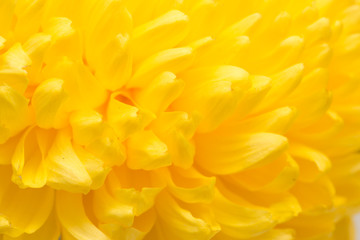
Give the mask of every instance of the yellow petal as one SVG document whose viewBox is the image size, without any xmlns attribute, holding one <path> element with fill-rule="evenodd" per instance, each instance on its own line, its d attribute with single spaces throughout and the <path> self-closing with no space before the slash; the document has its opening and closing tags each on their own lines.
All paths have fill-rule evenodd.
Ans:
<svg viewBox="0 0 360 240">
<path fill-rule="evenodd" d="M 142 62 L 135 71 L 135 72 L 132 78 L 129 82 L 127 86 L 131 88 L 136 87 L 143 87 L 151 81 L 162 72 L 168 71 L 176 74 L 184 70 L 190 66 L 193 58 L 193 52 L 192 48 L 188 47 L 181 48 L 175 48 L 162 51 L 155 54 L 151 56 Z"/>
<path fill-rule="evenodd" d="M 201 68 L 190 71 L 183 76 L 185 83 L 190 82 L 192 78 L 197 80 L 193 82 L 175 102 L 174 106 L 175 108 L 189 112 L 197 111 L 202 117 L 198 130 L 200 132 L 208 132 L 215 129 L 223 121 L 231 115 L 235 109 L 239 101 L 249 87 L 250 83 L 248 79 L 248 73 L 240 68 L 232 66 L 218 66 L 214 67 L 209 67 Z"/>
<path fill-rule="evenodd" d="M 178 204 L 170 195 L 164 194 L 157 199 L 157 203 L 156 208 L 161 226 L 161 230 L 164 235 L 165 239 L 172 238 L 178 240 L 192 239 L 197 240 L 206 239 L 210 239 L 221 229 L 218 225 L 212 222 L 212 219 L 208 219 L 204 217 L 196 215 L 196 210 L 183 208 L 180 204 Z"/>
<path fill-rule="evenodd" d="M 4 85 L 2 87 L 0 84 L 0 110 L 1 108 L 0 117 L 0 143 L 4 143 L 11 137 L 15 135 L 27 126 L 29 120 L 28 115 L 28 100 L 22 95 L 15 91 L 12 87 Z"/>
<path fill-rule="evenodd" d="M 299 55 L 303 52 L 303 48 L 304 42 L 303 38 L 296 36 L 291 36 L 283 40 L 276 48 L 272 48 L 271 52 L 262 57 L 263 53 L 258 50 L 258 46 L 254 45 L 253 50 L 259 54 L 254 54 L 255 59 L 252 61 L 247 59 L 243 59 L 240 64 L 246 69 L 250 72 L 257 74 L 273 74 L 281 70 L 289 67 L 298 62 Z M 273 59 L 277 59 L 276 63 L 273 63 Z"/>
<path fill-rule="evenodd" d="M 332 182 L 328 178 L 324 177 L 316 181 L 311 183 L 306 183 L 298 181 L 295 185 L 290 191 L 297 199 L 300 205 L 304 212 L 317 213 L 322 213 L 327 211 L 334 206 L 334 200 L 335 190 Z"/>
<path fill-rule="evenodd" d="M 103 160 L 96 157 L 82 147 L 77 145 L 74 145 L 74 149 L 76 154 L 79 158 L 83 164 L 90 177 L 92 181 L 91 185 L 91 189 L 96 189 L 101 187 L 104 183 L 105 179 L 107 175 L 111 168 L 106 166 L 104 161 Z"/>
<path fill-rule="evenodd" d="M 133 223 L 135 215 L 134 210 L 132 205 L 129 205 L 117 200 L 112 196 L 108 192 L 105 187 L 101 187 L 101 188 L 93 192 L 93 209 L 96 216 L 101 222 L 108 223 L 114 222 L 122 226 L 127 227 L 131 227 Z"/>
<path fill-rule="evenodd" d="M 41 239 L 54 240 L 58 240 L 60 235 L 60 227 L 57 219 L 55 213 L 54 209 L 44 224 L 35 232 L 31 234 L 24 233 L 18 237 L 12 237 L 5 235 L 4 234 L 3 240 L 37 240 Z"/>
<path fill-rule="evenodd" d="M 317 43 L 321 41 L 328 41 L 331 35 L 331 31 L 330 20 L 327 18 L 320 18 L 306 28 L 305 39 L 307 45 L 311 45 Z"/>
<path fill-rule="evenodd" d="M 252 117 L 242 121 L 230 122 L 222 127 L 221 127 L 216 131 L 238 132 L 246 133 L 259 132 L 269 132 L 273 133 L 282 134 L 286 133 L 290 127 L 296 116 L 296 109 L 291 107 L 284 107 L 268 112 L 264 113 L 260 115 Z"/>
<path fill-rule="evenodd" d="M 229 136 L 205 135 L 196 137 L 196 150 L 195 162 L 200 165 L 203 169 L 212 173 L 221 175 L 226 174 L 235 173 L 256 165 L 264 164 L 271 160 L 275 159 L 285 151 L 287 147 L 287 139 L 280 135 L 269 133 L 252 133 L 254 134 L 242 135 L 233 134 Z"/>
<path fill-rule="evenodd" d="M 41 33 L 39 33 L 34 35 L 25 42 L 24 47 L 25 52 L 26 52 L 31 59 L 32 61 L 31 68 L 28 69 L 28 73 L 30 81 L 30 85 L 39 84 L 41 80 L 41 75 L 40 75 L 43 65 L 44 57 L 47 50 L 50 46 L 51 42 L 51 36 L 47 34 Z"/>
<path fill-rule="evenodd" d="M 179 96 L 183 89 L 185 84 L 184 84 L 183 80 L 177 78 L 173 73 L 169 72 L 164 72 L 158 76 L 151 82 L 149 86 L 140 90 L 136 95 L 136 99 L 139 105 L 153 112 L 154 113 L 158 114 L 166 110 L 171 103 Z M 153 96 L 157 96 L 156 98 Z"/>
<path fill-rule="evenodd" d="M 21 137 L 21 135 L 17 135 L 17 136 L 11 138 L 4 143 L 2 144 L 0 144 L 0 165 L 9 165 L 11 164 L 11 160 L 17 145 Z"/>
<path fill-rule="evenodd" d="M 78 60 L 82 59 L 82 44 L 79 33 L 74 28 L 70 19 L 63 17 L 55 17 L 47 20 L 43 25 L 43 32 L 52 36 L 52 43 L 45 56 L 45 63 L 53 63 L 58 60 L 65 56 L 73 60 Z"/>
<path fill-rule="evenodd" d="M 252 75 L 248 77 L 251 82 L 251 86 L 249 90 L 245 92 L 245 96 L 241 99 L 236 108 L 234 113 L 230 118 L 230 120 L 240 120 L 255 111 L 259 104 L 261 104 L 264 99 L 270 90 L 271 88 L 271 78 L 264 76 L 262 76 Z"/>
<path fill-rule="evenodd" d="M 16 37 L 22 41 L 29 37 L 33 33 L 37 32 L 40 27 L 41 20 L 42 15 L 44 11 L 45 0 L 35 0 L 31 1 L 21 1 L 17 3 L 16 7 L 15 12 L 17 19 L 16 25 L 14 31 Z"/>
<path fill-rule="evenodd" d="M 20 43 L 15 43 L 8 51 L 1 55 L 0 60 L 0 83 L 3 85 L 8 85 L 12 87 L 19 92 L 22 93 L 24 92 L 29 82 L 25 68 L 31 65 L 32 61 L 24 50 Z"/>
<path fill-rule="evenodd" d="M 12 28 L 14 21 L 13 16 L 16 4 L 16 1 L 14 0 L 5 0 L 7 1 L 2 1 L 0 5 L 1 12 L 0 13 L 0 22 L 2 22 L 3 23 L 1 27 L 0 28 L 0 35 L 5 37 L 8 35 Z"/>
<path fill-rule="evenodd" d="M 127 164 L 129 168 L 134 169 L 140 169 L 149 170 L 171 165 L 171 158 L 170 158 L 167 145 L 160 140 L 152 131 L 142 131 L 132 135 L 127 142 L 128 151 L 128 155 Z"/>
<path fill-rule="evenodd" d="M 119 139 L 122 141 L 126 139 L 133 134 L 139 131 L 144 129 L 150 122 L 155 116 L 150 112 L 141 108 L 136 104 L 127 95 L 120 92 L 114 92 L 111 97 L 107 109 L 107 119 L 109 123 L 114 129 Z"/>
<path fill-rule="evenodd" d="M 111 41 L 105 46 L 103 51 L 99 57 L 99 59 L 104 59 L 98 63 L 95 68 L 96 72 L 96 76 L 105 88 L 113 91 L 118 89 L 125 85 L 129 79 L 131 75 L 132 71 L 132 53 L 129 49 L 129 36 L 125 35 L 119 34 Z"/>
<path fill-rule="evenodd" d="M 257 13 L 251 14 L 253 15 L 248 16 L 237 23 L 227 28 L 221 33 L 220 33 L 218 37 L 223 39 L 241 36 L 243 35 L 247 35 L 250 30 L 260 21 L 262 17 L 261 14 Z"/>
<path fill-rule="evenodd" d="M 5 47 L 6 39 L 1 36 L 0 37 L 0 50 L 1 50 Z"/>
<path fill-rule="evenodd" d="M 139 170 L 131 170 L 125 167 L 116 167 L 110 173 L 106 183 L 109 191 L 119 204 L 130 206 L 132 207 L 135 216 L 139 216 L 153 207 L 157 196 L 163 187 L 152 178 L 154 178 L 153 174 L 152 174 L 147 171 Z"/>
<path fill-rule="evenodd" d="M 293 91 L 294 91 L 299 84 L 301 80 L 304 68 L 304 64 L 297 64 L 273 76 L 272 77 L 272 87 L 263 101 L 263 105 L 260 105 L 261 107 L 270 106 L 278 101 L 280 101 L 285 97 L 291 93 Z"/>
<path fill-rule="evenodd" d="M 11 169 L 7 167 L 1 167 L 1 182 L 2 184 L 0 192 L 1 201 L 0 206 L 0 210 L 3 216 L 6 216 L 12 228 L 18 231 L 14 232 L 16 233 L 8 232 L 13 237 L 17 237 L 21 233 L 26 233 L 31 234 L 37 231 L 46 221 L 52 211 L 54 199 L 54 191 L 47 187 L 36 189 L 26 188 L 28 189 L 21 189 L 16 185 L 10 182 Z"/>
<path fill-rule="evenodd" d="M 358 154 L 352 154 L 345 157 L 337 158 L 332 158 L 332 168 L 331 168 L 329 173 L 332 178 L 341 181 L 341 179 L 346 179 L 346 178 L 359 172 L 360 170 L 360 162 L 359 164 L 360 155 Z"/>
<path fill-rule="evenodd" d="M 86 58 L 92 68 L 97 69 L 98 65 L 102 65 L 103 57 L 107 57 L 106 54 L 111 54 L 116 58 L 124 60 L 123 64 L 127 63 L 129 59 L 127 59 L 128 55 L 127 44 L 127 36 L 132 29 L 132 17 L 131 15 L 122 1 L 93 1 L 94 3 L 92 10 L 87 1 L 84 7 L 90 7 L 91 10 L 89 14 L 83 16 L 86 23 L 84 25 L 86 29 L 85 39 L 86 53 Z M 118 50 L 111 53 L 111 46 L 117 46 L 116 50 Z M 112 80 L 111 85 L 116 84 Z M 91 19 L 87 18 L 92 15 Z M 124 83 L 123 79 L 120 83 Z"/>
<path fill-rule="evenodd" d="M 55 132 L 40 129 L 31 127 L 25 131 L 22 137 L 18 143 L 14 153 L 12 157 L 12 161 L 13 171 L 12 181 L 19 185 L 19 187 L 25 187 L 40 188 L 44 186 L 47 181 L 47 171 L 45 159 L 52 142 L 55 136 Z"/>
<path fill-rule="evenodd" d="M 204 176 L 194 169 L 183 170 L 181 169 L 173 168 L 169 171 L 168 182 L 168 189 L 176 198 L 188 203 L 196 203 L 200 202 L 208 203 L 212 201 L 213 199 L 215 188 L 215 184 L 216 180 L 215 177 L 208 177 Z"/>
<path fill-rule="evenodd" d="M 259 207 L 243 205 L 242 203 L 233 202 L 227 198 L 218 191 L 216 191 L 215 198 L 213 204 L 213 208 L 216 219 L 220 226 L 223 233 L 233 238 L 238 239 L 245 239 L 259 235 L 265 231 L 269 230 L 273 227 L 275 223 L 272 218 L 271 212 L 269 210 Z"/>
<path fill-rule="evenodd" d="M 213 30 L 204 28 L 204 24 L 208 23 L 211 18 L 216 11 L 216 2 L 212 0 L 200 0 L 196 1 L 188 2 L 184 1 L 182 4 L 182 8 L 187 15 L 189 19 L 188 29 L 189 27 L 188 33 L 180 44 L 183 45 L 201 38 L 206 34 L 209 34 L 209 30 Z M 212 25 L 214 28 L 216 26 Z"/>
<path fill-rule="evenodd" d="M 169 153 L 175 166 L 179 166 L 185 168 L 189 168 L 193 164 L 193 160 L 195 152 L 195 148 L 193 143 L 192 138 L 196 130 L 198 123 L 198 116 L 192 116 L 185 112 L 163 112 L 152 124 L 152 128 L 155 133 L 168 147 Z"/>
<path fill-rule="evenodd" d="M 292 229 L 274 229 L 267 232 L 256 237 L 248 238 L 248 240 L 295 240 L 295 231 Z M 214 240 L 234 240 L 234 238 L 233 238 L 221 233 L 218 233 L 214 238 Z"/>
<path fill-rule="evenodd" d="M 123 145 L 119 139 L 111 128 L 106 128 L 106 129 L 102 135 L 94 141 L 88 145 L 87 145 L 85 149 L 103 161 L 108 165 L 112 166 L 114 165 L 118 165 L 118 166 L 122 165 L 125 160 L 126 156 L 125 150 Z"/>
<path fill-rule="evenodd" d="M 110 238 L 108 237 L 95 226 L 88 218 L 85 213 L 82 201 L 82 196 L 79 194 L 69 193 L 62 191 L 57 191 L 56 198 L 56 209 L 57 215 L 61 224 L 66 230 L 74 239 L 83 240 L 90 240 L 94 239 L 103 240 L 110 240 Z"/>
<path fill-rule="evenodd" d="M 333 136 L 341 130 L 344 125 L 344 122 L 342 118 L 335 112 L 331 111 L 327 111 L 323 116 L 309 126 L 305 128 L 301 128 L 296 130 L 296 138 L 300 139 L 304 142 L 315 143 L 323 140 Z"/>
<path fill-rule="evenodd" d="M 53 78 L 62 79 L 64 82 L 63 87 L 69 98 L 65 106 L 66 110 L 70 111 L 82 109 L 87 108 L 97 108 L 103 104 L 106 100 L 108 98 L 108 94 L 104 88 L 95 77 L 88 67 L 83 65 L 80 61 L 74 61 L 66 57 L 65 57 L 60 59 L 60 60 L 53 64 L 46 65 L 42 72 L 45 78 Z"/>
<path fill-rule="evenodd" d="M 307 182 L 312 182 L 320 177 L 331 168 L 331 163 L 327 156 L 322 153 L 321 152 L 304 145 L 292 143 L 289 148 L 289 152 L 296 161 L 299 166 L 300 171 L 299 180 Z"/>
<path fill-rule="evenodd" d="M 139 26 L 134 29 L 132 42 L 134 51 L 134 55 L 135 61 L 142 59 L 150 55 L 162 50 L 174 47 L 184 38 L 187 32 L 188 21 L 188 17 L 183 13 L 177 10 L 171 10 L 163 15 L 151 21 Z M 167 41 L 162 41 L 165 37 Z"/>
<path fill-rule="evenodd" d="M 41 83 L 36 89 L 32 98 L 32 105 L 34 109 L 37 123 L 40 127 L 45 128 L 59 128 L 65 125 L 66 113 L 63 112 L 62 107 L 67 98 L 67 95 L 63 88 L 64 81 L 60 79 L 52 78 L 54 79 L 49 79 Z"/>
<path fill-rule="evenodd" d="M 138 217 L 135 217 L 134 223 L 133 226 L 129 227 L 124 227 L 118 224 L 110 223 L 106 224 L 102 224 L 99 226 L 101 230 L 107 234 L 112 239 L 136 240 L 141 240 L 148 237 L 148 233 L 152 228 L 156 220 L 155 210 L 150 210 L 143 214 Z"/>
<path fill-rule="evenodd" d="M 66 130 L 58 131 L 53 144 L 49 151 L 48 155 L 46 159 L 47 163 L 48 175 L 48 184 L 54 188 L 58 189 L 62 189 L 73 192 L 81 192 L 85 193 L 89 191 L 92 180 L 89 175 L 83 163 L 76 154 L 72 145 L 70 135 Z"/>
<path fill-rule="evenodd" d="M 81 110 L 71 114 L 70 119 L 70 124 L 72 128 L 72 132 L 73 136 L 75 142 L 81 145 L 88 145 L 97 139 L 103 132 L 105 127 L 103 122 L 103 118 L 101 114 L 93 110 Z"/>
<path fill-rule="evenodd" d="M 295 161 L 287 154 L 263 166 L 248 169 L 242 172 L 227 176 L 224 176 L 224 179 L 228 179 L 228 181 L 241 186 L 251 191 L 275 192 L 282 192 L 287 190 L 291 188 L 295 183 L 298 177 L 299 173 L 299 167 Z"/>
<path fill-rule="evenodd" d="M 237 36 L 239 37 L 221 39 L 217 39 L 211 42 L 207 48 L 206 46 L 206 51 L 202 51 L 202 52 L 196 55 L 196 63 L 193 65 L 200 66 L 212 65 L 221 64 L 232 64 L 237 65 L 237 60 L 242 58 L 248 52 L 248 48 L 250 44 L 250 39 L 246 36 Z"/>
</svg>

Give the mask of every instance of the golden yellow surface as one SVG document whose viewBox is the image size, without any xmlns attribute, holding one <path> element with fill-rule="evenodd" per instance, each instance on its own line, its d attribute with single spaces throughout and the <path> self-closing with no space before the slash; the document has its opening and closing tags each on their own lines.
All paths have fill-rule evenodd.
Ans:
<svg viewBox="0 0 360 240">
<path fill-rule="evenodd" d="M 360 0 L 0 0 L 0 240 L 57 240 L 61 234 L 61 240 L 308 240 L 353 240 L 351 216 L 360 206 Z"/>
</svg>

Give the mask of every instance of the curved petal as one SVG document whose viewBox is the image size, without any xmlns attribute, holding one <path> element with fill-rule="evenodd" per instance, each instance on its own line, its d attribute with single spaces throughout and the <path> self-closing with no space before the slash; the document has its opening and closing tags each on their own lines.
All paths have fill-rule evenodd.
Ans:
<svg viewBox="0 0 360 240">
<path fill-rule="evenodd" d="M 26 233 L 30 234 L 34 233 L 41 228 L 48 218 L 53 208 L 54 198 L 54 191 L 47 187 L 36 189 L 26 188 L 28 189 L 21 189 L 10 181 L 11 170 L 7 167 L 1 167 L 0 172 L 1 170 L 0 207 L 0 211 L 6 218 L 9 222 L 12 229 L 17 231 L 4 231 L 14 237 L 16 237 L 22 233 Z"/>
<path fill-rule="evenodd" d="M 0 84 L 0 107 L 1 111 L 0 116 L 0 144 L 4 143 L 11 137 L 15 135 L 25 128 L 28 123 L 29 119 L 28 114 L 28 101 L 23 95 L 19 94 L 16 90 L 9 86 Z"/>
<path fill-rule="evenodd" d="M 136 27 L 133 31 L 133 38 L 132 42 L 134 49 L 134 55 L 135 61 L 142 59 L 161 50 L 171 48 L 177 45 L 185 36 L 187 32 L 188 28 L 188 17 L 182 12 L 178 10 L 172 10 L 153 20 L 142 25 Z M 166 38 L 166 41 L 160 41 L 165 38 Z"/>
<path fill-rule="evenodd" d="M 128 167 L 132 169 L 142 169 L 149 170 L 171 165 L 171 159 L 169 154 L 167 145 L 160 140 L 152 131 L 148 130 L 149 131 L 144 131 L 133 134 L 128 140 L 127 143 L 128 150 L 127 155 L 128 155 L 127 162 Z"/>
<path fill-rule="evenodd" d="M 286 150 L 288 143 L 286 138 L 280 135 L 269 133 L 251 133 L 253 134 L 238 135 L 237 134 L 220 136 L 210 134 L 196 137 L 196 149 L 195 162 L 204 169 L 212 173 L 221 175 L 235 173 L 256 165 L 263 164 L 275 159 L 279 156 Z"/>
<path fill-rule="evenodd" d="M 56 209 L 57 215 L 62 226 L 74 239 L 81 240 L 90 240 L 94 239 L 103 240 L 110 240 L 110 238 L 108 237 L 95 226 L 87 217 L 83 207 L 82 198 L 81 194 L 68 193 L 63 191 L 57 191 L 56 196 Z"/>
<path fill-rule="evenodd" d="M 157 200 L 156 205 L 156 209 L 159 217 L 159 221 L 161 225 L 161 231 L 166 239 L 172 238 L 178 240 L 184 240 L 188 239 L 201 240 L 211 239 L 220 229 L 220 228 L 209 215 L 207 216 L 204 208 L 200 213 L 196 211 L 196 206 L 192 210 L 191 206 L 188 206 L 189 210 L 178 203 L 168 194 L 164 193 Z M 202 213 L 206 216 L 201 216 Z"/>
<path fill-rule="evenodd" d="M 48 184 L 53 187 L 57 189 L 61 189 L 73 192 L 88 192 L 92 183 L 92 180 L 87 171 L 83 162 L 79 158 L 76 153 L 72 145 L 70 135 L 67 130 L 63 130 L 58 132 L 56 136 L 53 144 L 49 151 L 48 155 L 46 159 L 47 163 L 48 177 Z"/>
</svg>

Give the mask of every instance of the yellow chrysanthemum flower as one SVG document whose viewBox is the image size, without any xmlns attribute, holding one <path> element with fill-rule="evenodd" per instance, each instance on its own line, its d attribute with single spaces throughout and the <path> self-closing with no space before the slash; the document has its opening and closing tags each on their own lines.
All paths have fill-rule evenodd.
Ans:
<svg viewBox="0 0 360 240">
<path fill-rule="evenodd" d="M 57 240 L 61 236 L 61 240 L 234 240 L 238 239 L 261 240 L 352 240 L 351 216 L 360 205 L 360 0 L 60 0 L 0 0 L 0 239 L 5 240 Z"/>
</svg>

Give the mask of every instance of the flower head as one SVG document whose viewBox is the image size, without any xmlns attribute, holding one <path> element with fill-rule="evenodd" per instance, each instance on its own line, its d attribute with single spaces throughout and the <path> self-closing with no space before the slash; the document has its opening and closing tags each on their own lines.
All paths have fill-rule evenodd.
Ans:
<svg viewBox="0 0 360 240">
<path fill-rule="evenodd" d="M 122 239 L 174 240 L 239 239 L 264 240 L 269 239 L 350 239 L 350 216 L 360 204 L 360 67 L 360 2 L 356 0 L 253 0 L 77 0 L 0 0 L 0 232 L 5 240 L 58 239 L 99 240 Z"/>
</svg>

